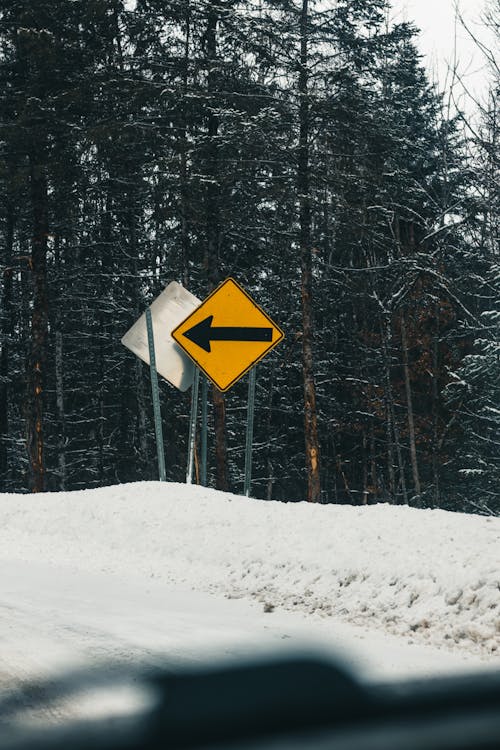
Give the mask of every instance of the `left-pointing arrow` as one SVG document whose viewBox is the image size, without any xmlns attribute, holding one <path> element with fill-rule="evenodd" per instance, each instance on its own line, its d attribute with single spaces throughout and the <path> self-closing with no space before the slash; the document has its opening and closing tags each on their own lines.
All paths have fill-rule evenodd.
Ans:
<svg viewBox="0 0 500 750">
<path fill-rule="evenodd" d="M 206 318 L 182 334 L 184 336 L 207 352 L 211 352 L 211 341 L 218 341 L 260 342 L 272 342 L 273 328 L 269 327 L 244 327 L 236 326 L 232 327 L 222 326 L 212 326 L 213 314 Z"/>
</svg>

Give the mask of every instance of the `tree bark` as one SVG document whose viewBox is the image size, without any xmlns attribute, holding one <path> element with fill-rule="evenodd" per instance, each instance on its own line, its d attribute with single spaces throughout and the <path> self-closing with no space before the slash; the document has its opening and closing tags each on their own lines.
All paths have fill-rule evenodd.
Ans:
<svg viewBox="0 0 500 750">
<path fill-rule="evenodd" d="M 57 329 L 55 333 L 55 365 L 56 387 L 56 402 L 57 418 L 59 427 L 58 446 L 58 462 L 59 480 L 58 482 L 59 490 L 64 491 L 66 488 L 66 466 L 65 443 L 65 432 L 64 387 L 63 352 L 63 336 L 60 327 L 60 316 L 58 315 L 56 319 Z"/>
<path fill-rule="evenodd" d="M 226 492 L 230 491 L 229 475 L 228 471 L 227 454 L 226 433 L 225 426 L 226 422 L 225 415 L 225 403 L 224 394 L 218 390 L 214 385 L 212 391 L 212 400 L 214 412 L 215 450 L 216 472 L 216 488 Z"/>
<path fill-rule="evenodd" d="M 33 286 L 33 304 L 31 326 L 31 350 L 29 359 L 27 383 L 28 387 L 26 423 L 27 445 L 30 473 L 30 485 L 33 492 L 43 492 L 46 487 L 46 474 L 44 450 L 44 404 L 45 368 L 47 355 L 48 315 L 47 274 L 46 268 L 48 233 L 48 205 L 47 182 L 44 167 L 30 157 L 30 187 L 33 217 L 33 229 L 31 263 Z"/>
<path fill-rule="evenodd" d="M 372 488 L 372 492 L 377 500 L 380 494 L 377 467 L 375 438 L 375 436 L 373 425 L 372 425 L 370 429 L 370 476 Z"/>
<path fill-rule="evenodd" d="M 413 406 L 411 388 L 409 365 L 407 337 L 406 330 L 406 326 L 403 313 L 400 322 L 404 372 L 405 388 L 407 404 L 407 414 L 409 433 L 411 465 L 415 491 L 418 501 L 421 495 L 421 487 L 418 467 L 416 445 Z"/>
<path fill-rule="evenodd" d="M 362 474 L 362 499 L 361 501 L 363 505 L 367 505 L 369 493 L 368 484 L 368 462 L 369 460 L 367 444 L 368 445 L 366 430 L 364 430 L 363 433 L 362 443 L 363 449 Z"/>
<path fill-rule="evenodd" d="M 146 396 L 142 362 L 137 358 L 134 372 L 137 415 L 137 447 L 140 471 L 143 477 L 149 462 L 147 433 Z M 140 256 L 140 248 L 138 239 L 137 222 L 133 199 L 130 195 L 127 216 L 127 221 L 129 233 L 130 254 L 133 259 L 133 267 L 134 283 L 133 294 L 136 301 L 136 317 L 139 318 L 142 312 L 141 303 L 142 298 L 139 272 L 137 260 Z"/>
<path fill-rule="evenodd" d="M 66 451 L 66 426 L 65 403 L 64 364 L 64 344 L 62 327 L 63 302 L 61 293 L 54 301 L 51 310 L 53 317 L 50 326 L 54 338 L 55 391 L 56 422 L 58 431 L 57 440 L 58 488 L 61 492 L 66 489 L 67 472 Z M 61 250 L 61 237 L 57 233 L 54 243 L 54 263 L 56 269 L 61 269 L 62 265 Z M 61 222 L 57 214 L 54 218 L 54 226 L 56 233 Z"/>
<path fill-rule="evenodd" d="M 14 325 L 12 299 L 12 282 L 13 270 L 11 266 L 14 237 L 14 212 L 12 202 L 8 202 L 6 216 L 5 267 L 3 274 L 3 288 L 2 333 L 0 361 L 0 480 L 3 491 L 7 491 L 6 484 L 9 470 L 8 449 L 9 419 L 9 364 L 10 342 L 14 332 Z"/>
<path fill-rule="evenodd" d="M 273 499 L 273 489 L 276 479 L 273 463 L 271 457 L 271 444 L 267 446 L 266 458 L 267 478 L 266 499 L 270 501 Z M 268 408 L 266 424 L 266 435 L 271 436 L 273 405 L 274 387 L 276 366 L 273 364 L 271 371 L 269 383 L 269 389 Z"/>
<path fill-rule="evenodd" d="M 218 118 L 212 109 L 214 99 L 217 93 L 217 77 L 215 69 L 217 53 L 217 35 L 218 13 L 216 6 L 210 4 L 207 20 L 206 45 L 206 54 L 208 65 L 208 93 L 209 97 L 208 110 L 208 134 L 209 138 L 208 153 L 208 173 L 210 178 L 207 184 L 206 208 L 207 246 L 207 253 L 206 262 L 209 292 L 220 283 L 219 250 L 220 233 L 219 222 L 218 149 L 217 141 L 219 124 Z M 215 449 L 216 471 L 216 488 L 223 491 L 229 491 L 230 487 L 227 456 L 225 395 L 214 386 L 212 390 L 212 400 L 214 412 Z"/>
<path fill-rule="evenodd" d="M 393 495 L 393 502 L 397 502 L 395 476 L 393 460 L 393 449 L 395 445 L 400 475 L 400 480 L 402 491 L 404 504 L 408 503 L 405 474 L 398 429 L 395 412 L 390 370 L 391 366 L 391 355 L 389 345 L 391 337 L 391 320 L 389 315 L 386 315 L 385 328 L 381 322 L 381 337 L 385 362 L 385 370 L 386 392 L 385 398 L 386 406 L 387 432 L 388 466 L 389 480 Z"/>
<path fill-rule="evenodd" d="M 187 107 L 186 109 L 190 52 L 190 31 L 191 21 L 190 0 L 185 0 L 186 5 L 185 16 L 185 30 L 183 67 L 181 121 L 179 137 L 180 157 L 180 210 L 181 232 L 181 278 L 185 287 L 189 287 L 189 270 L 190 248 L 189 225 L 189 201 L 187 155 Z"/>
<path fill-rule="evenodd" d="M 438 387 L 439 365 L 439 304 L 436 302 L 434 315 L 435 325 L 432 347 L 432 381 L 433 445 L 432 465 L 433 469 L 433 492 L 434 506 L 439 508 L 440 496 L 440 477 L 439 468 L 440 464 L 439 457 L 439 394 Z"/>
<path fill-rule="evenodd" d="M 303 0 L 300 24 L 300 49 L 299 88 L 300 105 L 299 112 L 299 141 L 297 183 L 299 199 L 302 321 L 302 361 L 304 396 L 304 424 L 307 482 L 307 501 L 319 502 L 321 490 L 320 481 L 319 448 L 317 425 L 316 395 L 313 365 L 313 314 L 312 289 L 311 211 L 309 189 L 309 143 L 310 113 L 308 93 L 308 0 Z"/>
</svg>

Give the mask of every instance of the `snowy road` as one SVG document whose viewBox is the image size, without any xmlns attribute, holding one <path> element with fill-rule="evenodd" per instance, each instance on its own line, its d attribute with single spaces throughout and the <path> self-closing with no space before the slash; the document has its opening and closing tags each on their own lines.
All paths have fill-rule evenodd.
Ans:
<svg viewBox="0 0 500 750">
<path fill-rule="evenodd" d="M 128 685 L 120 691 L 102 692 L 97 697 L 85 687 L 76 694 L 72 685 L 55 700 L 51 700 L 51 687 L 63 676 L 76 673 L 115 679 L 123 666 L 131 674 L 136 667 L 143 671 L 161 665 L 168 668 L 195 662 L 247 657 L 259 652 L 274 653 L 279 649 L 302 649 L 305 644 L 339 654 L 367 679 L 379 679 L 481 668 L 487 665 L 479 657 L 448 653 L 431 648 L 406 644 L 396 637 L 349 626 L 338 622 L 288 613 L 264 612 L 262 606 L 239 600 L 230 600 L 172 587 L 159 581 L 127 580 L 105 573 L 99 574 L 83 572 L 67 567 L 4 560 L 1 564 L 0 595 L 0 704 L 3 708 L 3 728 L 12 720 L 56 724 L 63 720 L 129 710 L 139 698 Z"/>
</svg>

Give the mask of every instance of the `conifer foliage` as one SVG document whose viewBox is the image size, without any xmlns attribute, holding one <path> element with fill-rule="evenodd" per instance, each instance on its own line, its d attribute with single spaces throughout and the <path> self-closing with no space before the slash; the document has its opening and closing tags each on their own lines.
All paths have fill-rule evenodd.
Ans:
<svg viewBox="0 0 500 750">
<path fill-rule="evenodd" d="M 221 0 L 136 0 L 0 0 L 0 491 L 19 492 L 82 488 L 157 477 L 148 369 L 120 346 L 120 337 L 170 280 L 179 280 L 202 299 L 225 277 L 234 275 L 285 330 L 286 341 L 258 366 L 253 495 L 267 499 L 354 503 L 388 502 L 499 514 L 499 410 L 498 117 L 493 94 L 474 137 L 447 113 L 425 74 L 415 44 L 416 29 L 409 24 L 388 24 L 386 0 L 338 1 L 327 5 L 306 0 Z M 213 389 L 210 412 L 209 484 L 239 492 L 242 486 L 246 381 L 224 396 Z M 161 383 L 168 480 L 182 481 L 185 469 L 189 396 Z"/>
</svg>

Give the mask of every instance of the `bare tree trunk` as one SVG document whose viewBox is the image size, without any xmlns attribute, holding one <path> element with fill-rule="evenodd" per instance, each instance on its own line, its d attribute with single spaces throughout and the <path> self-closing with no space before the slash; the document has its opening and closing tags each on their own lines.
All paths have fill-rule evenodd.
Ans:
<svg viewBox="0 0 500 750">
<path fill-rule="evenodd" d="M 396 502 L 396 488 L 393 458 L 393 445 L 395 446 L 400 476 L 400 480 L 402 491 L 404 504 L 408 503 L 405 474 L 398 429 L 395 413 L 394 402 L 390 372 L 391 360 L 390 347 L 389 347 L 391 336 L 391 323 L 390 316 L 386 315 L 385 331 L 381 324 L 381 337 L 384 354 L 385 364 L 386 396 L 387 439 L 388 445 L 388 467 L 390 486 L 392 486 L 392 492 L 393 502 Z"/>
<path fill-rule="evenodd" d="M 435 328 L 432 352 L 433 356 L 432 371 L 432 391 L 433 413 L 433 453 L 432 457 L 433 477 L 433 498 L 435 507 L 439 507 L 440 497 L 439 454 L 439 395 L 438 391 L 439 345 L 439 305 L 436 303 L 434 316 L 435 320 Z"/>
<path fill-rule="evenodd" d="M 147 426 L 146 399 L 146 395 L 144 377 L 144 369 L 141 362 L 138 358 L 135 364 L 135 386 L 136 398 L 138 443 L 139 463 L 141 472 L 145 472 L 147 468 L 149 460 L 147 435 L 148 431 Z"/>
<path fill-rule="evenodd" d="M 64 381 L 63 358 L 63 337 L 60 328 L 60 316 L 58 315 L 56 319 L 55 346 L 55 367 L 56 389 L 56 401 L 57 421 L 59 426 L 58 445 L 58 463 L 59 479 L 58 486 L 61 491 L 66 490 L 66 466 L 65 443 L 65 422 L 64 399 Z"/>
<path fill-rule="evenodd" d="M 396 502 L 396 483 L 394 467 L 394 451 L 391 402 L 392 398 L 392 392 L 390 376 L 390 355 L 388 342 L 385 338 L 390 336 L 390 330 L 385 330 L 381 321 L 380 326 L 382 348 L 385 362 L 385 377 L 386 385 L 385 392 L 386 434 L 387 468 L 389 484 L 389 496 L 391 504 Z"/>
<path fill-rule="evenodd" d="M 208 171 L 211 178 L 207 185 L 206 221 L 207 231 L 207 254 L 206 261 L 209 286 L 210 291 L 220 283 L 219 254 L 220 229 L 219 224 L 218 167 L 218 149 L 217 142 L 219 122 L 218 118 L 210 107 L 208 115 L 209 152 L 208 165 Z M 214 412 L 215 449 L 216 471 L 216 488 L 225 491 L 230 490 L 227 454 L 225 406 L 224 394 L 214 386 L 212 390 L 212 399 Z M 217 92 L 215 64 L 217 53 L 216 41 L 218 18 L 218 11 L 216 5 L 210 5 L 207 21 L 206 44 L 206 55 L 209 67 L 208 80 L 208 92 L 211 99 Z"/>
<path fill-rule="evenodd" d="M 141 360 L 137 359 L 136 364 L 135 376 L 137 393 L 138 426 L 139 446 L 139 451 L 141 466 L 143 470 L 147 467 L 148 463 L 147 422 L 146 407 L 146 396 L 144 380 L 144 369 Z"/>
<path fill-rule="evenodd" d="M 64 346 L 62 330 L 62 301 L 60 296 L 52 309 L 54 316 L 51 322 L 51 328 L 54 338 L 55 378 L 56 412 L 58 430 L 57 443 L 58 478 L 58 488 L 63 492 L 66 488 L 67 471 L 66 456 L 66 432 L 64 399 L 65 395 L 64 382 Z M 61 256 L 60 235 L 56 234 L 54 245 L 54 262 L 57 269 L 61 268 L 62 261 Z M 56 229 L 60 224 L 58 218 L 54 216 L 54 225 Z"/>
<path fill-rule="evenodd" d="M 103 316 L 99 316 L 99 330 L 102 332 L 99 338 L 99 418 L 97 433 L 97 470 L 99 478 L 103 478 L 105 473 L 105 436 L 106 412 L 105 363 L 105 347 L 104 343 L 105 327 Z"/>
<path fill-rule="evenodd" d="M 44 168 L 30 157 L 30 183 L 33 218 L 33 229 L 31 262 L 33 283 L 33 305 L 31 327 L 31 350 L 29 359 L 27 385 L 28 385 L 26 422 L 27 448 L 30 470 L 30 484 L 33 492 L 43 492 L 46 486 L 44 448 L 44 388 L 48 327 L 48 307 L 46 262 L 48 235 L 48 204 L 47 183 Z"/>
<path fill-rule="evenodd" d="M 386 430 L 387 452 L 387 465 L 389 481 L 389 487 L 390 503 L 396 503 L 396 485 L 394 467 L 393 431 L 392 429 L 391 410 L 389 404 L 389 397 L 388 389 L 390 384 L 386 384 Z"/>
<path fill-rule="evenodd" d="M 214 411 L 215 449 L 216 473 L 216 488 L 223 491 L 229 491 L 230 489 L 228 468 L 225 423 L 225 403 L 224 394 L 219 391 L 214 385 L 212 391 L 212 399 Z"/>
<path fill-rule="evenodd" d="M 318 502 L 321 494 L 317 422 L 316 395 L 313 368 L 312 254 L 311 241 L 311 219 L 309 173 L 309 136 L 310 118 L 308 92 L 308 0 L 303 0 L 300 25 L 300 67 L 298 84 L 300 100 L 299 125 L 300 125 L 297 183 L 300 208 L 300 247 L 301 269 L 302 325 L 302 360 L 304 395 L 304 417 L 307 482 L 307 501 Z"/>
<path fill-rule="evenodd" d="M 273 488 L 276 481 L 276 477 L 273 464 L 271 458 L 271 446 L 268 445 L 266 458 L 267 476 L 266 500 L 272 501 L 273 492 Z M 266 424 L 266 431 L 268 436 L 270 436 L 271 432 L 272 417 L 275 373 L 276 368 L 274 363 L 271 370 L 269 385 L 268 410 Z"/>
<path fill-rule="evenodd" d="M 377 471 L 376 450 L 374 429 L 372 424 L 370 428 L 370 478 L 372 487 L 372 491 L 375 497 L 378 498 L 380 493 L 379 487 L 379 483 Z"/>
<path fill-rule="evenodd" d="M 409 432 L 411 465 L 415 491 L 418 500 L 421 495 L 421 487 L 417 459 L 414 418 L 409 367 L 408 348 L 406 330 L 406 326 L 403 313 L 402 312 L 400 321 L 401 329 L 401 335 L 406 398 L 407 402 L 407 415 Z"/>
<path fill-rule="evenodd" d="M 367 439 L 367 435 L 365 429 L 363 432 L 363 442 L 362 440 L 363 449 L 362 486 L 363 484 L 362 495 L 362 504 L 366 505 L 368 501 L 369 490 L 368 487 L 368 458 Z"/>
<path fill-rule="evenodd" d="M 3 490 L 7 490 L 6 484 L 9 469 L 8 452 L 9 417 L 9 367 L 10 341 L 14 332 L 14 325 L 12 301 L 12 282 L 13 270 L 11 266 L 14 238 L 14 210 L 10 200 L 7 206 L 5 252 L 5 268 L 3 272 L 3 291 L 2 332 L 0 362 L 0 482 L 2 482 Z"/>
<path fill-rule="evenodd" d="M 352 495 L 351 489 L 350 489 L 347 477 L 343 469 L 343 464 L 341 456 L 337 452 L 336 457 L 336 468 L 338 472 L 342 478 L 346 495 L 349 499 L 354 505 L 354 501 Z"/>
<path fill-rule="evenodd" d="M 148 465 L 149 457 L 148 452 L 147 435 L 146 395 L 143 374 L 143 367 L 141 361 L 137 358 L 134 369 L 137 418 L 138 450 L 140 471 L 143 473 Z M 129 233 L 130 250 L 130 254 L 133 259 L 133 268 L 135 281 L 134 286 L 134 297 L 136 301 L 136 315 L 138 319 L 142 312 L 140 301 L 141 297 L 140 279 L 137 266 L 137 260 L 140 254 L 140 251 L 137 234 L 137 225 L 133 199 L 130 197 L 127 215 L 127 221 Z"/>
<path fill-rule="evenodd" d="M 337 450 L 334 436 L 335 435 L 331 434 L 331 440 L 332 452 L 333 460 L 335 468 L 332 472 L 333 476 L 333 483 L 334 495 L 335 503 L 338 504 L 339 500 L 338 480 L 338 476 L 337 455 Z"/>
<path fill-rule="evenodd" d="M 189 227 L 188 220 L 189 202 L 187 156 L 187 116 L 186 107 L 190 52 L 190 27 L 191 21 L 190 0 L 185 0 L 185 27 L 183 73 L 182 92 L 183 96 L 182 105 L 180 140 L 180 201 L 181 233 L 181 276 L 183 285 L 188 288 L 189 282 L 189 270 L 190 248 Z"/>
</svg>

